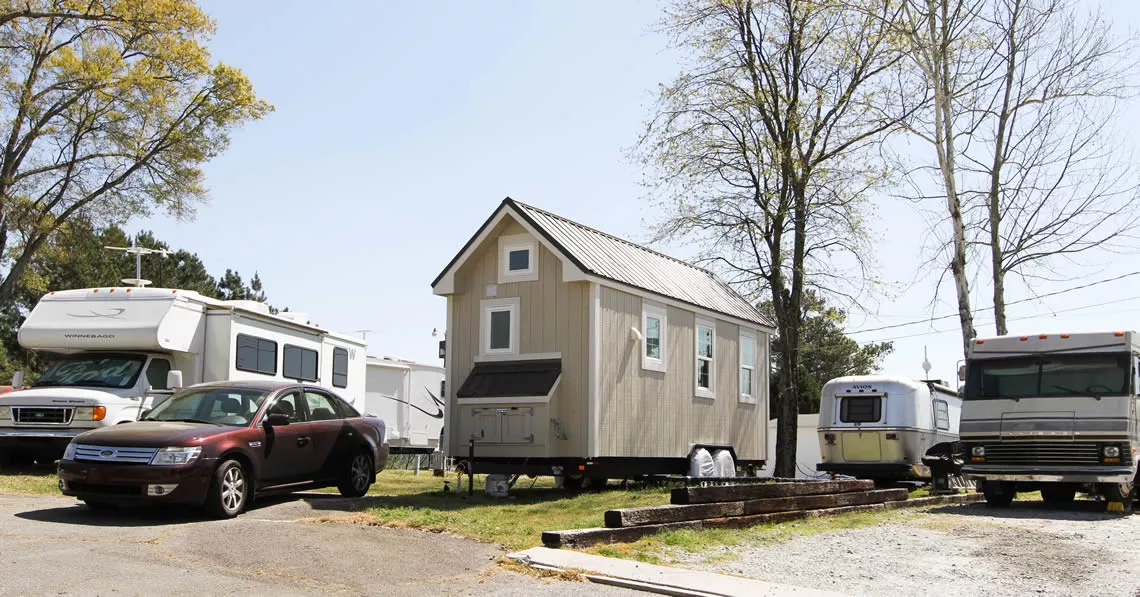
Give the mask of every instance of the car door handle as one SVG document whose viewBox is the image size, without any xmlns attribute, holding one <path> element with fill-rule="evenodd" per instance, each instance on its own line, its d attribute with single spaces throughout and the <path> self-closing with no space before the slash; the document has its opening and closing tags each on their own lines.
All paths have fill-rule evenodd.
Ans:
<svg viewBox="0 0 1140 597">
<path fill-rule="evenodd" d="M 298 447 L 302 447 L 308 444 L 310 438 L 306 436 L 301 436 L 296 439 Z"/>
</svg>

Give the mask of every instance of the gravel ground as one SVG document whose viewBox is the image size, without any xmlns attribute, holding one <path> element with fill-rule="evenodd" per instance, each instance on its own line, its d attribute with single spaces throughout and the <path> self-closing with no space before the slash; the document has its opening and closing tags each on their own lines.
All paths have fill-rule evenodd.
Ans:
<svg viewBox="0 0 1140 597">
<path fill-rule="evenodd" d="M 1097 513 L 1095 503 L 1081 501 L 1069 511 L 1050 510 L 1039 503 L 1017 503 L 1009 510 L 991 510 L 980 504 L 937 508 L 928 511 L 898 513 L 899 518 L 881 525 L 795 537 L 785 542 L 738 546 L 729 553 L 687 555 L 670 552 L 677 565 L 856 595 L 999 596 L 1045 595 L 1066 596 L 1082 595 L 1140 597 L 1140 515 L 1126 516 Z"/>
</svg>

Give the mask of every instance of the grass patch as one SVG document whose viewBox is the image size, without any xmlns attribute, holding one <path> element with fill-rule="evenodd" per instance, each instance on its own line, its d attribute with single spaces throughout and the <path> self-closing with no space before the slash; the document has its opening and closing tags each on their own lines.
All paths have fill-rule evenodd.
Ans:
<svg viewBox="0 0 1140 597">
<path fill-rule="evenodd" d="M 52 495 L 60 495 L 58 487 L 58 480 L 52 467 L 36 467 L 27 467 L 5 468 L 0 475 L 0 493 L 17 494 Z"/>
</svg>

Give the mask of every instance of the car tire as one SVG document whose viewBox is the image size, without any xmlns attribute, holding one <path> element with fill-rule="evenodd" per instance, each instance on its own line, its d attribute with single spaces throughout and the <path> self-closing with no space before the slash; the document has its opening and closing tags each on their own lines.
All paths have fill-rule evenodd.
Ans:
<svg viewBox="0 0 1140 597">
<path fill-rule="evenodd" d="M 1047 485 L 1041 487 L 1040 491 L 1044 502 L 1051 505 L 1063 505 L 1072 503 L 1075 499 L 1076 491 L 1075 487 L 1063 485 Z"/>
<path fill-rule="evenodd" d="M 987 506 L 997 508 L 1001 508 L 1010 507 L 1016 496 L 1016 492 L 1012 484 L 1007 482 L 994 482 L 990 481 L 982 483 L 982 490 Z"/>
<path fill-rule="evenodd" d="M 356 498 L 364 496 L 368 491 L 374 479 L 372 460 L 366 452 L 360 451 L 350 460 L 344 471 L 338 484 L 338 490 L 342 496 Z"/>
<path fill-rule="evenodd" d="M 101 500 L 93 499 L 82 499 L 86 506 L 92 510 L 99 512 L 103 512 L 115 510 L 118 508 L 117 504 Z"/>
<path fill-rule="evenodd" d="M 230 459 L 225 461 L 215 469 L 214 476 L 207 495 L 206 508 L 210 515 L 217 518 L 233 518 L 242 512 L 248 504 L 251 491 L 251 485 L 245 468 L 236 460 Z"/>
</svg>

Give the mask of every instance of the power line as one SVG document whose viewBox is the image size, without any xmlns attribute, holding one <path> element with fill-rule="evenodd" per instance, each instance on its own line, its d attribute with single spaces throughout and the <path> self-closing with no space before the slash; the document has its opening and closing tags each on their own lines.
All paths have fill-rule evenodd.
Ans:
<svg viewBox="0 0 1140 597">
<path fill-rule="evenodd" d="M 1140 271 L 1135 271 L 1123 275 L 1044 294 L 1029 298 L 1016 300 L 1006 303 L 1006 306 L 1010 306 L 1042 299 L 1092 287 L 1140 275 Z M 878 327 L 846 331 L 847 334 L 855 334 L 892 329 L 958 317 L 958 312 L 945 315 Z M 995 308 L 991 305 L 982 311 L 991 311 Z"/>
</svg>

